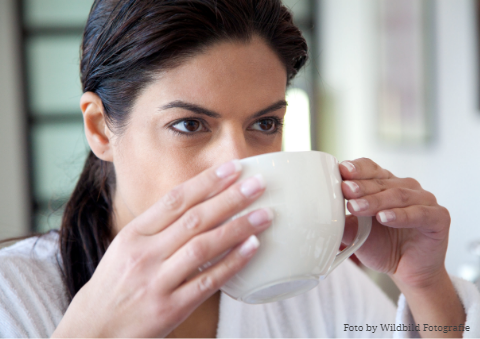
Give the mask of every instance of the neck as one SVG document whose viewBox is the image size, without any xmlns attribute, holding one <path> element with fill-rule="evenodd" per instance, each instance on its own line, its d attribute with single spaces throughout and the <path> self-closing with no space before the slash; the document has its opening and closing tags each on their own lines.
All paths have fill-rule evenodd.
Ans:
<svg viewBox="0 0 480 339">
<path fill-rule="evenodd" d="M 128 207 L 120 193 L 116 190 L 113 200 L 113 213 L 112 224 L 113 222 L 112 229 L 112 239 L 129 223 L 136 217 L 132 211 Z"/>
<path fill-rule="evenodd" d="M 221 291 L 218 291 L 206 300 L 197 308 L 166 337 L 172 338 L 215 338 L 217 334 L 219 315 L 219 308 Z"/>
</svg>

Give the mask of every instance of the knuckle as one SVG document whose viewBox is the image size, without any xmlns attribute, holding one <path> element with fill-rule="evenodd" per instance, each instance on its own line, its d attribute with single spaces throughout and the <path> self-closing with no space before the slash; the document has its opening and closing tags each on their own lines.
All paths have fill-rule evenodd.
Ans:
<svg viewBox="0 0 480 339">
<path fill-rule="evenodd" d="M 381 167 L 369 158 L 364 157 L 359 159 L 360 161 L 370 167 L 375 171 L 376 171 Z"/>
<path fill-rule="evenodd" d="M 218 289 L 217 286 L 218 284 L 216 280 L 211 275 L 205 274 L 198 279 L 197 287 L 200 292 L 203 293 L 211 291 Z"/>
<path fill-rule="evenodd" d="M 226 228 L 223 224 L 222 226 L 217 227 L 212 231 L 213 235 L 213 236 L 216 240 L 217 241 L 222 242 L 225 238 L 227 235 Z"/>
<path fill-rule="evenodd" d="M 184 194 L 183 185 L 179 185 L 171 190 L 163 197 L 161 201 L 167 210 L 174 210 L 179 209 L 182 205 L 184 198 Z"/>
<path fill-rule="evenodd" d="M 191 258 L 196 262 L 198 262 L 202 263 L 206 260 L 208 252 L 207 248 L 205 247 L 203 243 L 198 240 L 192 240 L 189 244 L 186 249 L 187 253 L 187 255 Z"/>
<path fill-rule="evenodd" d="M 410 225 L 412 222 L 411 217 L 409 213 L 403 209 L 399 209 L 399 211 L 401 211 L 403 218 L 402 218 L 404 223 L 407 225 Z"/>
<path fill-rule="evenodd" d="M 421 213 L 420 217 L 422 225 L 423 224 L 427 224 L 429 222 L 430 218 L 430 211 L 427 207 L 423 206 L 420 209 L 420 213 Z"/>
<path fill-rule="evenodd" d="M 136 231 L 137 225 L 138 227 L 138 222 L 134 219 L 131 224 L 126 227 L 123 228 L 115 237 L 115 241 L 117 244 L 118 242 L 120 247 L 129 248 L 127 247 L 131 246 L 131 242 L 137 237 L 138 237 L 138 233 Z"/>
<path fill-rule="evenodd" d="M 383 191 L 387 189 L 387 186 L 384 180 L 382 179 L 375 179 L 374 182 L 375 182 L 378 187 L 379 185 L 380 190 Z"/>
<path fill-rule="evenodd" d="M 133 272 L 137 272 L 141 270 L 145 265 L 148 260 L 148 255 L 143 251 L 134 251 L 136 252 L 129 253 L 126 258 L 124 265 L 123 271 L 128 274 L 128 273 L 133 274 Z"/>
<path fill-rule="evenodd" d="M 399 202 L 403 205 L 407 205 L 409 203 L 410 199 L 410 192 L 404 188 L 395 188 L 394 191 L 394 195 L 398 197 Z"/>
<path fill-rule="evenodd" d="M 192 209 L 185 213 L 184 215 L 181 219 L 181 222 L 182 226 L 188 230 L 195 228 L 199 226 L 201 222 L 201 217 L 200 219 L 199 211 L 196 209 Z"/>
<path fill-rule="evenodd" d="M 415 179 L 410 177 L 406 178 L 404 178 L 404 179 L 409 187 L 416 188 L 421 188 L 421 186 L 419 182 Z"/>
<path fill-rule="evenodd" d="M 364 163 L 369 160 L 366 158 L 358 158 L 358 159 L 351 161 L 354 165 L 358 172 L 359 171 L 361 173 L 363 171 Z"/>
</svg>

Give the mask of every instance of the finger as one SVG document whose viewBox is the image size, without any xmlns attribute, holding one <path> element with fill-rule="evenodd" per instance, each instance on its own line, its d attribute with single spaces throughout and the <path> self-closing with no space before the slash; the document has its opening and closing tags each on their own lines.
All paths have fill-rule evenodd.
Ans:
<svg viewBox="0 0 480 339">
<path fill-rule="evenodd" d="M 230 279 L 248 263 L 251 258 L 257 251 L 259 244 L 258 239 L 254 235 L 233 249 L 223 260 L 212 266 L 191 280 L 182 285 L 171 294 L 176 304 L 185 309 L 189 309 L 194 308 L 216 292 Z M 243 249 L 245 245 L 251 249 L 245 253 Z"/>
<path fill-rule="evenodd" d="M 205 170 L 198 175 L 177 186 L 170 191 L 146 211 L 136 218 L 128 227 L 134 227 L 139 234 L 146 235 L 152 235 L 161 231 L 176 220 L 192 207 L 216 195 L 224 190 L 238 179 L 241 169 L 241 165 L 238 159 L 233 160 L 225 163 Z"/>
<path fill-rule="evenodd" d="M 433 206 L 415 205 L 404 208 L 397 208 L 381 211 L 376 214 L 376 218 L 379 223 L 386 226 L 398 228 L 418 228 L 419 230 L 431 232 L 438 232 L 446 230 L 445 224 L 450 222 L 450 216 L 448 210 L 441 206 Z"/>
<path fill-rule="evenodd" d="M 367 158 L 356 159 L 358 160 L 349 161 L 345 161 L 341 163 L 339 167 L 342 177 L 346 180 L 378 179 L 389 179 L 395 177 L 389 171 L 384 169 L 371 160 Z"/>
<path fill-rule="evenodd" d="M 342 182 L 342 189 L 345 199 L 353 199 L 381 192 L 391 188 L 398 188 L 403 187 L 411 189 L 421 189 L 420 184 L 415 179 L 409 178 L 394 178 L 390 179 L 380 179 L 358 180 L 350 180 Z"/>
<path fill-rule="evenodd" d="M 358 218 L 352 215 L 347 215 L 345 219 L 345 224 L 344 231 L 341 242 L 345 245 L 352 243 L 357 233 L 358 229 Z"/>
<path fill-rule="evenodd" d="M 212 198 L 192 208 L 171 225 L 159 234 L 156 242 L 158 247 L 162 252 L 157 255 L 162 259 L 166 259 L 194 237 L 222 224 L 228 219 L 245 209 L 265 191 L 265 182 L 262 176 L 259 174 L 237 183 L 236 183 L 224 191 Z"/>
<path fill-rule="evenodd" d="M 163 263 L 161 271 L 162 287 L 165 291 L 174 290 L 188 277 L 206 263 L 245 240 L 253 234 L 257 234 L 269 227 L 273 218 L 273 211 L 268 208 L 256 210 L 213 230 L 204 233 L 192 239 Z"/>
<path fill-rule="evenodd" d="M 372 216 L 383 210 L 410 206 L 415 205 L 424 205 L 431 206 L 436 205 L 437 201 L 434 195 L 427 191 L 421 190 L 414 190 L 402 187 L 395 188 L 392 188 L 376 194 L 365 196 L 360 199 L 352 199 L 348 201 L 347 206 L 348 210 L 353 214 L 357 216 Z"/>
</svg>

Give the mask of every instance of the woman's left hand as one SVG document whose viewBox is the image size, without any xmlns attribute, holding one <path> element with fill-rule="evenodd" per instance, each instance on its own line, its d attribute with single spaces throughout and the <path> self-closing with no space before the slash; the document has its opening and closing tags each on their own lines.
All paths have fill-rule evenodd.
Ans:
<svg viewBox="0 0 480 339">
<path fill-rule="evenodd" d="M 344 238 L 345 243 L 350 243 L 356 232 L 357 221 L 354 216 L 373 216 L 372 230 L 368 238 L 361 248 L 355 252 L 359 260 L 369 268 L 388 274 L 398 283 L 412 287 L 418 287 L 427 286 L 446 273 L 444 262 L 447 248 L 450 219 L 449 211 L 438 204 L 434 195 L 423 189 L 417 181 L 411 178 L 398 178 L 369 159 L 363 158 L 352 161 L 345 161 L 340 166 L 341 174 L 344 180 L 342 187 L 345 198 L 349 200 L 347 207 L 353 216 L 347 216 Z"/>
</svg>

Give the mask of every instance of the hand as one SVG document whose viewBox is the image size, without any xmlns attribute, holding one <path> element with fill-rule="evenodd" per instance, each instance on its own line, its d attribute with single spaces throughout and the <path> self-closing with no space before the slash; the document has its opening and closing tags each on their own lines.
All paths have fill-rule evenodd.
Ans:
<svg viewBox="0 0 480 339">
<path fill-rule="evenodd" d="M 349 200 L 347 207 L 353 216 L 347 217 L 346 228 L 343 241 L 347 243 L 351 242 L 356 232 L 356 216 L 374 216 L 371 233 L 367 240 L 356 253 L 359 260 L 368 267 L 381 272 L 389 274 L 397 284 L 413 287 L 420 287 L 428 285 L 440 276 L 444 277 L 446 273 L 444 264 L 447 247 L 450 219 L 448 210 L 438 204 L 434 195 L 424 190 L 417 181 L 411 178 L 398 178 L 369 159 L 365 158 L 341 163 L 340 168 L 343 179 L 342 188 L 345 198 Z"/>
<path fill-rule="evenodd" d="M 273 214 L 269 209 L 260 209 L 221 225 L 226 220 L 244 209 L 260 196 L 265 190 L 263 179 L 255 177 L 233 184 L 240 176 L 233 161 L 222 166 L 208 169 L 172 190 L 150 208 L 122 229 L 112 242 L 91 279 L 76 295 L 53 336 L 112 337 L 164 337 L 180 324 L 203 302 L 211 296 L 250 260 L 256 250 L 256 246 L 240 247 L 253 234 L 257 234 L 269 227 Z M 199 274 L 198 267 L 229 250 L 228 254 L 217 263 Z"/>
</svg>

